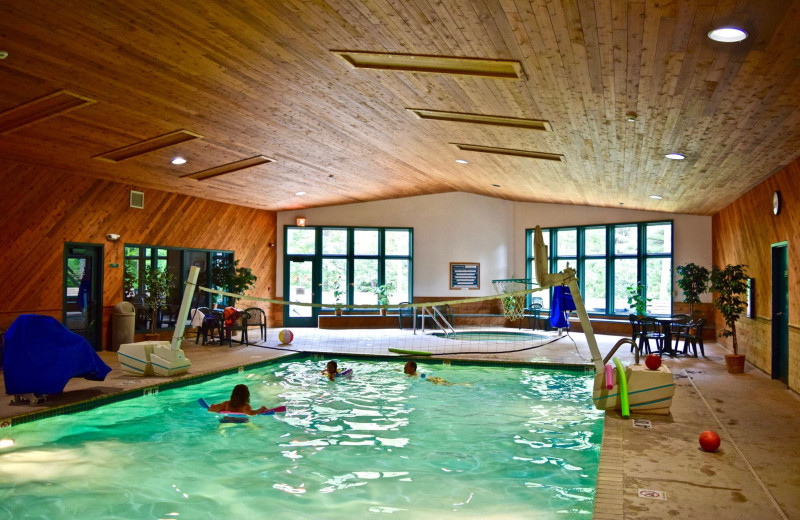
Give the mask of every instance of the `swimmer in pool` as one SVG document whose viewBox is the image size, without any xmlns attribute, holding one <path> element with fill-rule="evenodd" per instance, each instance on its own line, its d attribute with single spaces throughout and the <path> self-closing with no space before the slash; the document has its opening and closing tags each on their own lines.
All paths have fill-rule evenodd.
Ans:
<svg viewBox="0 0 800 520">
<path fill-rule="evenodd" d="M 250 416 L 257 415 L 268 409 L 264 406 L 254 410 L 249 403 L 250 401 L 250 395 L 249 388 L 243 384 L 239 384 L 234 387 L 229 400 L 222 403 L 209 405 L 208 412 L 220 412 L 225 411 L 230 412 L 243 413 Z"/>
<path fill-rule="evenodd" d="M 336 361 L 329 361 L 326 366 L 326 369 L 322 371 L 322 375 L 327 378 L 331 381 L 335 381 L 334 380 L 337 374 L 339 374 L 338 366 Z"/>
<path fill-rule="evenodd" d="M 432 377 L 425 377 L 423 373 L 422 378 L 433 383 L 433 384 L 440 385 L 449 386 L 458 385 L 471 386 L 471 383 L 452 383 L 440 377 L 430 376 Z M 412 361 L 408 361 L 404 367 L 403 372 L 410 377 L 420 377 L 420 374 L 416 373 L 417 366 L 416 362 Z"/>
</svg>

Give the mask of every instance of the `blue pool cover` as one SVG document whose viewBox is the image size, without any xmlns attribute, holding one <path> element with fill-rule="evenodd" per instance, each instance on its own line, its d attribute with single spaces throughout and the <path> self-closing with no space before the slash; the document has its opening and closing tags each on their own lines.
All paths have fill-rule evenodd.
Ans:
<svg viewBox="0 0 800 520">
<path fill-rule="evenodd" d="M 70 331 L 52 317 L 39 315 L 20 315 L 12 324 L 5 335 L 5 346 L 3 358 L 3 370 L 6 394 L 13 395 L 30 393 L 43 394 L 57 394 L 62 392 L 67 382 L 74 377 L 81 377 L 92 380 L 103 381 L 111 369 L 102 361 L 86 339 Z"/>
</svg>

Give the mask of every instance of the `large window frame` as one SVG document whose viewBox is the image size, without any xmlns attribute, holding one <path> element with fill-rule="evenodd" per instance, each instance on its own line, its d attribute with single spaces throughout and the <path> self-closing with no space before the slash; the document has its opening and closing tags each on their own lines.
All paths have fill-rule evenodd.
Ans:
<svg viewBox="0 0 800 520">
<path fill-rule="evenodd" d="M 555 272 L 562 270 L 567 264 L 576 270 L 582 295 L 586 298 L 587 261 L 595 266 L 594 273 L 605 271 L 605 286 L 604 305 L 587 303 L 587 312 L 592 315 L 626 315 L 631 312 L 623 288 L 640 283 L 644 286 L 645 298 L 652 298 L 655 303 L 648 303 L 648 314 L 668 316 L 672 314 L 673 297 L 674 233 L 674 220 L 651 221 L 542 228 L 543 237 L 548 249 L 548 271 Z M 528 278 L 535 279 L 533 241 L 534 229 L 526 229 L 526 272 Z M 599 246 L 598 229 L 605 234 L 604 253 Z M 587 231 L 595 235 L 587 251 Z M 595 294 L 599 291 L 596 287 L 602 287 L 602 281 L 597 281 L 597 285 L 589 292 Z M 635 272 L 635 280 L 631 279 L 634 272 L 622 273 L 623 267 Z M 632 235 L 631 230 L 635 231 L 635 240 L 624 240 Z M 544 308 L 549 308 L 549 297 L 545 297 Z M 545 296 L 539 292 L 531 296 Z M 669 237 L 665 237 L 667 225 Z"/>
<path fill-rule="evenodd" d="M 398 269 L 392 270 L 392 266 L 398 263 L 407 262 L 407 277 L 389 293 L 389 304 L 395 304 L 411 301 L 413 294 L 413 228 L 405 227 L 333 226 L 295 226 L 287 225 L 284 229 L 284 245 L 283 257 L 284 272 L 290 261 L 304 258 L 313 261 L 314 283 L 322 289 L 314 298 L 313 303 L 330 306 L 337 304 L 348 305 L 377 303 L 377 296 L 370 290 L 399 278 L 397 274 Z M 289 240 L 293 230 L 310 230 L 314 231 L 314 245 L 304 250 L 293 250 Z M 344 246 L 334 250 L 326 250 L 325 236 L 327 232 L 345 234 Z M 344 265 L 345 271 L 339 279 L 338 289 L 330 275 L 325 275 L 324 265 Z M 370 265 L 374 262 L 377 266 L 374 279 L 360 280 L 357 264 Z M 394 232 L 407 233 L 408 240 L 407 247 L 400 245 L 400 252 L 393 250 L 399 246 L 395 241 L 386 239 Z M 376 234 L 374 248 L 369 246 L 369 235 Z M 290 285 L 285 271 L 284 294 Z M 337 302 L 334 296 L 334 289 L 342 294 Z M 364 241 L 357 240 L 357 234 L 366 237 Z"/>
<path fill-rule="evenodd" d="M 194 264 L 201 269 L 197 285 L 211 288 L 210 271 L 217 262 L 234 262 L 234 252 L 226 250 L 213 250 L 130 243 L 125 243 L 123 250 L 123 300 L 133 303 L 135 307 L 143 305 L 141 297 L 147 290 L 144 280 L 144 273 L 147 266 L 154 265 L 160 268 L 168 268 L 175 277 L 175 289 L 168 294 L 167 304 L 171 310 L 180 306 L 189 270 Z M 223 307 L 229 303 L 229 297 L 214 295 L 201 291 L 196 291 L 192 303 L 192 307 L 210 307 L 215 304 Z M 145 316 L 140 314 L 137 307 L 136 332 L 145 332 L 150 329 L 144 326 Z M 175 325 L 166 325 L 162 323 L 158 330 L 172 330 Z M 175 270 L 175 264 L 181 266 Z"/>
</svg>

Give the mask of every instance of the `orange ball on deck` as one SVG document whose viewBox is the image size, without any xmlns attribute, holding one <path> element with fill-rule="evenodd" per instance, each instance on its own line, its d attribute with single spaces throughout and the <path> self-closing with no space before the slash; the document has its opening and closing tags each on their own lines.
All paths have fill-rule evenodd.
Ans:
<svg viewBox="0 0 800 520">
<path fill-rule="evenodd" d="M 719 447 L 721 442 L 720 438 L 716 432 L 712 431 L 705 431 L 700 434 L 699 441 L 700 445 L 703 450 L 708 452 L 712 452 L 716 451 Z"/>
</svg>

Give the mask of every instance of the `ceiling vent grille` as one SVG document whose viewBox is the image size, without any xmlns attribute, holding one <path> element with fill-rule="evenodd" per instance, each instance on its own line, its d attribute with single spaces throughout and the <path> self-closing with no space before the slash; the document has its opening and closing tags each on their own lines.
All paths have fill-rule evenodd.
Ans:
<svg viewBox="0 0 800 520">
<path fill-rule="evenodd" d="M 112 162 L 118 162 L 159 150 L 172 146 L 196 139 L 202 139 L 204 136 L 185 130 L 180 130 L 145 140 L 120 148 L 99 155 L 93 156 L 96 159 Z"/>
<path fill-rule="evenodd" d="M 34 100 L 0 113 L 0 136 L 9 133 L 31 124 L 49 119 L 88 105 L 93 104 L 97 101 L 65 90 L 61 90 L 54 93 Z"/>
<path fill-rule="evenodd" d="M 478 76 L 503 79 L 522 79 L 523 75 L 521 63 L 517 61 L 508 60 L 462 57 L 369 52 L 337 50 L 330 51 L 344 60 L 352 67 L 359 68 L 425 73 Z"/>
<path fill-rule="evenodd" d="M 464 151 L 470 151 L 520 157 L 560 162 L 564 161 L 564 155 L 545 152 L 503 148 L 469 144 L 450 143 Z"/>
<path fill-rule="evenodd" d="M 421 119 L 425 119 L 458 122 L 511 127 L 525 129 L 530 129 L 551 132 L 552 127 L 549 121 L 502 116 L 465 113 L 443 111 L 424 109 L 407 108 L 407 110 L 415 114 Z"/>
<path fill-rule="evenodd" d="M 144 194 L 143 192 L 131 190 L 130 193 L 130 207 L 132 208 L 143 209 L 144 205 Z"/>
<path fill-rule="evenodd" d="M 199 180 L 204 180 L 263 164 L 274 162 L 274 159 L 260 155 L 241 160 L 204 170 L 180 176 L 182 178 L 191 178 Z"/>
</svg>

